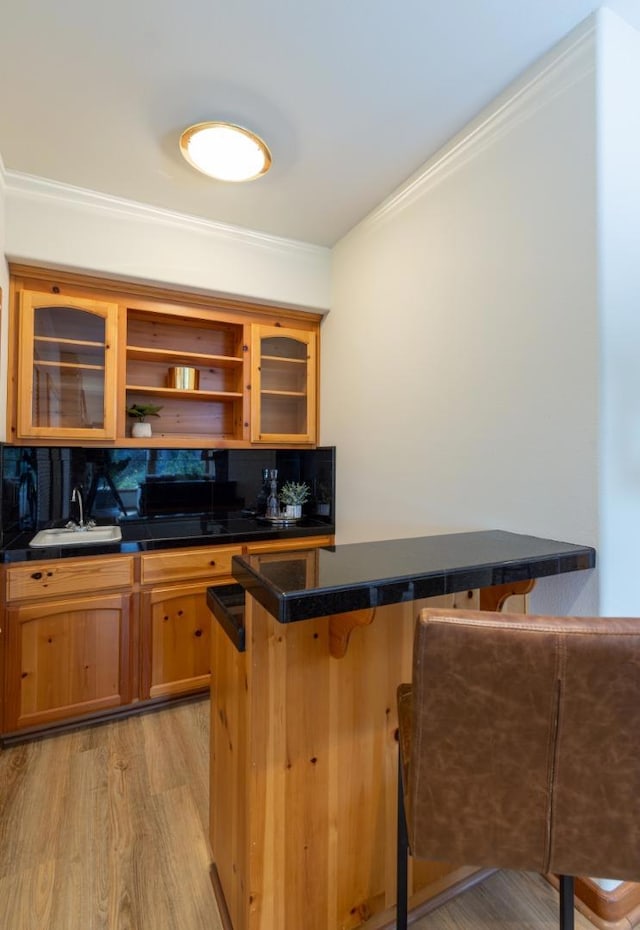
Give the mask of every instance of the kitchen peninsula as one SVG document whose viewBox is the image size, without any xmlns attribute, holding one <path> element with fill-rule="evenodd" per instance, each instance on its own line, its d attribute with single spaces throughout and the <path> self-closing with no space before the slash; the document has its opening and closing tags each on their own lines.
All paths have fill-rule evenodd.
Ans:
<svg viewBox="0 0 640 930">
<path fill-rule="evenodd" d="M 227 930 L 353 930 L 358 927 L 374 930 L 391 925 L 395 900 L 396 732 L 396 686 L 411 677 L 412 640 L 416 614 L 424 605 L 482 606 L 491 591 L 521 591 L 538 578 L 593 568 L 596 553 L 589 547 L 497 531 L 367 543 L 233 558 L 232 573 L 239 586 L 217 595 L 211 588 L 207 599 L 219 622 L 214 625 L 211 731 L 211 841 L 214 861 L 212 877 Z M 472 864 L 419 863 L 412 867 L 412 908 L 459 890 L 480 877 Z M 246 594 L 242 617 L 242 588 Z"/>
</svg>

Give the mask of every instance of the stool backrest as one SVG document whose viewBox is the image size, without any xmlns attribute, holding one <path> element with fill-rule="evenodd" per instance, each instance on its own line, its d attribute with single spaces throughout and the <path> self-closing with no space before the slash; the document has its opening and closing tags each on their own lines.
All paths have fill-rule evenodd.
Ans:
<svg viewBox="0 0 640 930">
<path fill-rule="evenodd" d="M 412 697 L 412 728 L 405 783 L 408 832 L 412 852 L 416 857 L 458 863 L 640 881 L 640 619 L 562 618 L 426 609 L 420 614 L 415 633 Z"/>
</svg>

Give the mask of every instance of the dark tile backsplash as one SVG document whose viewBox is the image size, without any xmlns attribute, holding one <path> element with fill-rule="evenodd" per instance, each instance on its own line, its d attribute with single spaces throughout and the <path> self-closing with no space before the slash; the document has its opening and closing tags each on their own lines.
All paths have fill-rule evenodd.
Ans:
<svg viewBox="0 0 640 930">
<path fill-rule="evenodd" d="M 71 514 L 70 498 L 74 486 L 79 485 L 83 490 L 89 517 L 124 520 L 166 515 L 231 513 L 245 509 L 259 511 L 263 505 L 262 490 L 263 468 L 278 468 L 278 486 L 287 480 L 308 482 L 313 496 L 303 508 L 305 514 L 335 520 L 335 447 L 323 447 L 312 450 L 235 449 L 228 450 L 49 447 L 19 447 L 0 444 L 2 546 L 19 532 L 66 521 Z"/>
</svg>

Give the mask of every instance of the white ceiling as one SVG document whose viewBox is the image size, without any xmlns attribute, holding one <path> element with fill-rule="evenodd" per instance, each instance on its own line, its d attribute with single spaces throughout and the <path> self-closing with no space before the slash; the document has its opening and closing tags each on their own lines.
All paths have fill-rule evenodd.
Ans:
<svg viewBox="0 0 640 930">
<path fill-rule="evenodd" d="M 20 172 L 209 219 L 321 245 L 331 245 L 403 181 L 505 87 L 597 7 L 598 0 L 140 0 L 59 0 L 3 0 L 0 15 L 0 150 L 7 172 Z M 207 119 L 227 119 L 249 127 L 265 138 L 273 154 L 273 167 L 265 177 L 243 185 L 223 184 L 198 175 L 179 155 L 178 137 L 188 124 Z M 610 0 L 606 5 L 640 28 L 640 0 Z"/>
</svg>

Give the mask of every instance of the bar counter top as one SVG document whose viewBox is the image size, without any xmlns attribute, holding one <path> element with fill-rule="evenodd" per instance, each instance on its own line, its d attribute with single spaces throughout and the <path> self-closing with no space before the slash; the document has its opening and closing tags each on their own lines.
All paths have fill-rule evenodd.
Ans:
<svg viewBox="0 0 640 930">
<path fill-rule="evenodd" d="M 497 530 L 493 530 L 349 544 L 292 553 L 262 554 L 233 557 L 232 569 L 235 580 L 280 622 L 285 623 L 474 589 L 541 578 L 595 567 L 596 553 L 592 547 Z"/>
</svg>

